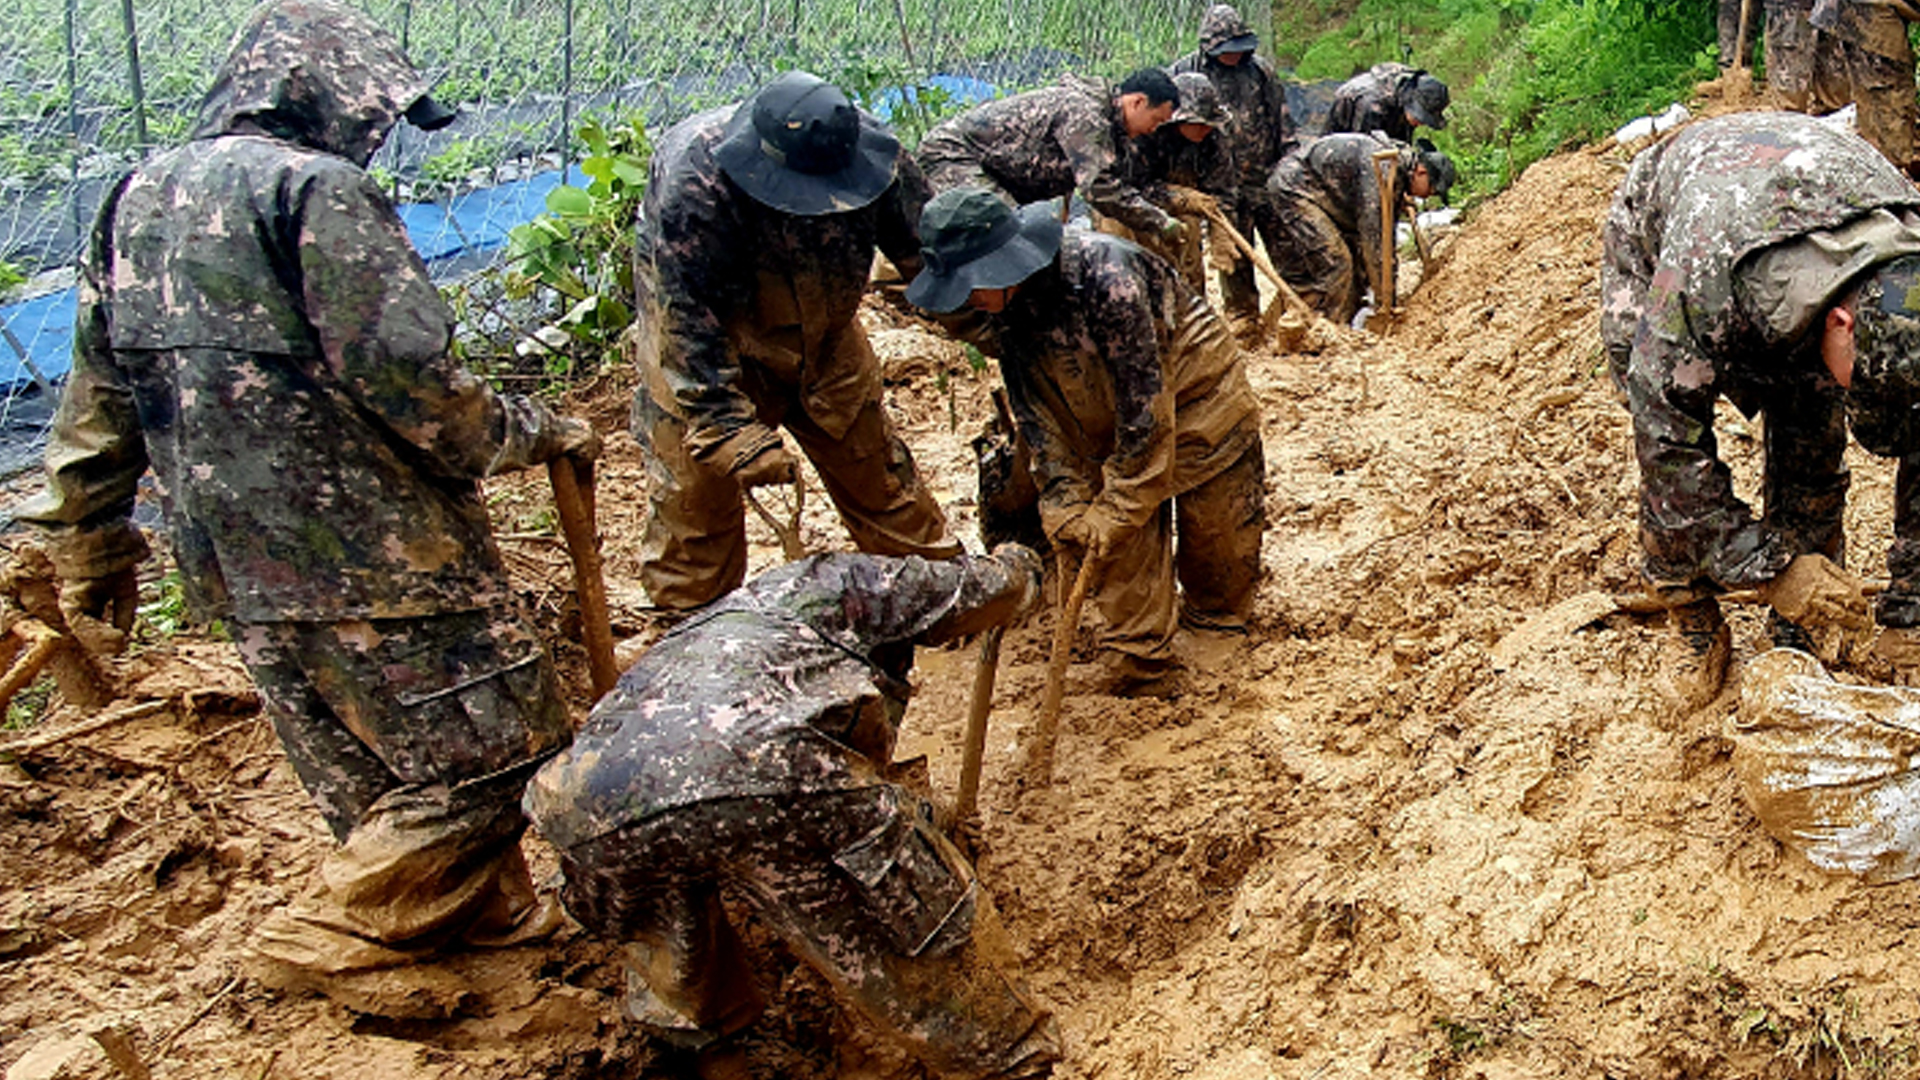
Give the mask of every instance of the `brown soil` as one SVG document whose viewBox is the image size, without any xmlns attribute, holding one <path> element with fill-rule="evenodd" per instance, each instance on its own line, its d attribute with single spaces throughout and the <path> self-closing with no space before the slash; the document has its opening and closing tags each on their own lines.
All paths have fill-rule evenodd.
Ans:
<svg viewBox="0 0 1920 1080">
<path fill-rule="evenodd" d="M 1585 625 L 1542 623 L 1498 649 L 1523 622 L 1578 594 L 1632 579 L 1635 472 L 1597 339 L 1597 228 L 1627 156 L 1605 147 L 1543 161 L 1444 241 L 1439 262 L 1384 335 L 1322 329 L 1311 352 L 1252 358 L 1266 419 L 1270 517 L 1256 631 L 1240 646 L 1183 641 L 1197 673 L 1193 690 L 1173 704 L 1103 697 L 1092 664 L 1072 670 L 1053 789 L 1021 797 L 1011 777 L 1043 683 L 1046 619 L 1008 637 L 982 795 L 988 848 L 980 869 L 1071 1043 L 1065 1078 L 1696 1077 L 1915 1075 L 1920 1009 L 1909 975 L 1920 963 L 1913 885 L 1874 887 L 1819 872 L 1766 836 L 1740 797 L 1723 734 L 1742 663 L 1766 643 L 1757 615 L 1735 613 L 1735 669 L 1727 691 L 1700 707 L 1676 686 L 1677 643 L 1660 621 L 1616 615 Z M 608 947 L 573 931 L 554 945 L 450 961 L 465 1004 L 453 1022 L 382 1021 L 318 999 L 264 990 L 241 967 L 250 927 L 302 888 L 326 840 L 224 644 L 179 637 L 128 660 L 129 699 L 174 699 L 170 709 L 0 765 L 0 1055 L 10 1078 L 119 1076 L 89 1033 L 117 1026 L 157 1077 L 622 1077 L 652 1075 L 650 1048 L 623 1023 Z M 867 313 L 892 377 L 888 399 L 958 529 L 973 534 L 971 436 L 986 411 L 985 385 L 958 350 L 880 302 Z M 751 1051 L 762 1076 L 914 1075 L 831 1004 L 810 974 L 775 956 L 765 970 L 777 999 Z M 586 685 L 563 551 L 552 539 L 541 477 L 495 485 L 502 542 L 575 687 Z M 598 495 L 618 634 L 645 642 L 655 633 L 633 580 L 645 479 L 637 448 L 615 435 Z M 936 791 L 954 785 L 973 651 L 924 652 L 899 756 L 929 755 Z M 1890 466 L 1860 456 L 1850 514 L 1854 564 L 1873 568 L 1889 535 Z M 627 387 L 612 379 L 582 396 L 603 431 L 623 429 Z M 1723 442 L 1751 492 L 1759 429 L 1740 423 Z M 844 547 L 844 534 L 818 498 L 809 500 L 806 540 L 816 548 Z M 778 561 L 776 538 L 756 522 L 756 571 Z"/>
</svg>

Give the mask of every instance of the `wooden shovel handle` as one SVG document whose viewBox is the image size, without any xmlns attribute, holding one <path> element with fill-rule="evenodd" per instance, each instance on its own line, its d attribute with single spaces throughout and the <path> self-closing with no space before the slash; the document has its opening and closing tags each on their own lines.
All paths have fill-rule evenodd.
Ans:
<svg viewBox="0 0 1920 1080">
<path fill-rule="evenodd" d="M 594 473 L 592 463 L 563 455 L 549 461 L 549 476 L 565 542 L 572 562 L 593 691 L 596 699 L 610 691 L 618 680 L 594 514 Z"/>
</svg>

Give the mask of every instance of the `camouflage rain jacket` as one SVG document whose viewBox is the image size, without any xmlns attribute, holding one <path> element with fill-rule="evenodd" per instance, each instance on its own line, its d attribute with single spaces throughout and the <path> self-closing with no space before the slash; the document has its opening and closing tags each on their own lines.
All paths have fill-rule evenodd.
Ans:
<svg viewBox="0 0 1920 1080">
<path fill-rule="evenodd" d="M 676 808 L 710 800 L 784 796 L 870 788 L 885 783 L 900 720 L 913 688 L 907 681 L 916 644 L 938 644 L 1008 622 L 1017 614 L 1039 568 L 1030 553 L 942 560 L 846 554 L 816 556 L 767 572 L 677 626 L 645 653 L 595 709 L 570 749 L 544 766 L 529 784 L 524 805 L 544 836 L 565 850 Z"/>
<path fill-rule="evenodd" d="M 1872 146 L 1799 113 L 1744 113 L 1698 123 L 1639 155 L 1616 195 L 1604 228 L 1602 333 L 1615 377 L 1625 390 L 1633 417 L 1641 476 L 1642 534 L 1651 578 L 1680 585 L 1705 576 L 1729 588 L 1752 585 L 1773 578 L 1793 555 L 1734 493 L 1730 471 L 1719 459 L 1712 430 L 1715 400 L 1725 395 L 1751 416 L 1774 390 L 1803 386 L 1816 371 L 1832 396 L 1842 393 L 1825 375 L 1811 323 L 1860 272 L 1901 252 L 1877 252 L 1831 232 L 1885 210 L 1912 223 L 1920 195 Z M 1901 535 L 1920 535 L 1920 510 L 1901 503 L 1897 524 Z M 1825 251 L 1793 244 L 1820 233 Z M 1775 251 L 1805 263 L 1799 270 L 1768 256 Z M 1795 290 L 1804 294 L 1783 318 Z"/>
<path fill-rule="evenodd" d="M 1400 88 L 1419 74 L 1419 70 L 1397 62 L 1383 62 L 1343 83 L 1337 90 L 1327 118 L 1325 133 L 1368 133 L 1378 131 L 1399 142 L 1412 142 L 1415 127 L 1408 121 L 1405 110 L 1399 102 Z"/>
<path fill-rule="evenodd" d="M 997 357 L 1021 435 L 1031 449 L 1033 474 L 1040 489 L 1042 517 L 1050 534 L 1063 521 L 1098 499 L 1118 522 L 1137 528 L 1147 524 L 1165 501 L 1218 475 L 1259 440 L 1258 410 L 1238 348 L 1222 322 L 1170 264 L 1127 240 L 1068 226 L 1056 265 L 1027 278 L 1002 314 L 953 323 L 954 329 Z"/>
<path fill-rule="evenodd" d="M 63 576 L 102 576 L 137 562 L 145 548 L 129 519 L 137 480 L 152 464 L 189 600 L 199 614 L 255 621 L 402 618 L 490 606 L 509 594 L 476 480 L 556 455 L 561 435 L 554 417 L 536 401 L 497 394 L 447 355 L 454 322 L 389 203 L 362 167 L 425 84 L 388 35 L 351 9 L 290 0 L 256 13 L 242 31 L 205 102 L 192 142 L 141 165 L 107 193 L 93 231 L 81 281 L 73 366 L 46 454 L 48 490 L 16 515 L 45 528 Z"/>
<path fill-rule="evenodd" d="M 1275 163 L 1293 146 L 1295 136 L 1284 89 L 1269 61 L 1255 53 L 1234 66 L 1223 65 L 1206 53 L 1209 48 L 1252 31 L 1235 7 L 1217 3 L 1206 10 L 1200 27 L 1200 49 L 1175 61 L 1169 68 L 1172 73 L 1197 72 L 1208 76 L 1233 119 L 1225 132 L 1242 188 L 1262 189 Z"/>
<path fill-rule="evenodd" d="M 1316 205 L 1339 229 L 1364 265 L 1368 281 L 1376 285 L 1376 295 L 1393 296 L 1393 290 L 1381 286 L 1383 232 L 1380 188 L 1371 162 L 1373 153 L 1397 148 L 1401 151 L 1395 183 L 1403 186 L 1411 172 L 1411 150 L 1371 134 L 1341 133 L 1309 139 L 1287 155 L 1274 171 L 1267 188 L 1278 206 L 1296 202 Z"/>
<path fill-rule="evenodd" d="M 988 102 L 941 123 L 926 135 L 916 153 L 930 174 L 959 165 L 976 168 L 1020 205 L 1078 192 L 1093 209 L 1140 233 L 1157 236 L 1171 219 L 1132 183 L 1134 140 L 1126 132 L 1112 83 L 1068 75 L 1059 84 Z"/>
<path fill-rule="evenodd" d="M 657 364 L 642 372 L 655 403 L 688 423 L 688 451 L 725 473 L 779 442 L 777 431 L 759 423 L 744 380 L 769 377 L 794 388 L 809 417 L 835 438 L 844 434 L 863 408 L 880 396 L 880 372 L 865 349 L 837 349 L 840 335 L 853 326 L 878 247 L 910 278 L 918 269 L 920 211 L 931 194 L 919 169 L 903 149 L 893 185 L 874 202 L 847 212 L 814 216 L 784 213 L 755 200 L 730 180 L 712 156 L 737 105 L 692 116 L 669 130 L 655 148 L 638 233 L 639 279 L 659 289 L 654 301 L 664 322 Z M 749 376 L 743 357 L 758 368 Z M 862 124 L 879 124 L 863 113 Z"/>
<path fill-rule="evenodd" d="M 1168 200 L 1167 185 L 1182 185 L 1212 196 L 1229 218 L 1234 214 L 1239 181 L 1238 170 L 1223 128 L 1217 128 L 1198 144 L 1188 139 L 1171 122 L 1139 140 L 1129 169 L 1135 184 L 1154 204 L 1164 206 Z"/>
</svg>

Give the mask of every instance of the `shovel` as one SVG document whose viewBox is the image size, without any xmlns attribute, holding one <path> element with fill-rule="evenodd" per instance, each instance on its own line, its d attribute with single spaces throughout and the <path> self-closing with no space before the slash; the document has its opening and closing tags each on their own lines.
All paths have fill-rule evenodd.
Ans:
<svg viewBox="0 0 1920 1080">
<path fill-rule="evenodd" d="M 588 657 L 591 683 L 596 701 L 614 687 L 619 675 L 613 659 L 613 642 L 602 573 L 595 517 L 593 464 L 589 461 L 580 461 L 564 455 L 548 462 L 556 509 L 573 566 L 575 585 L 582 617 L 583 637 Z"/>
<path fill-rule="evenodd" d="M 1097 560 L 1090 556 L 1083 560 L 1056 622 L 1042 703 L 1026 760 L 1025 777 L 1029 784 L 1037 788 L 1051 784 L 1060 715 L 1063 702 L 1065 679 L 1086 596 L 1095 578 Z M 1058 562 L 1063 581 L 1067 558 L 1063 552 Z"/>
</svg>

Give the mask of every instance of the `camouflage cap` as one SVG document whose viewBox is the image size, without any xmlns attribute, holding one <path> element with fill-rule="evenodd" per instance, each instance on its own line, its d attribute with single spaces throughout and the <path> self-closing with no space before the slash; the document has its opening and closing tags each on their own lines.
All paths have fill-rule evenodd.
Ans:
<svg viewBox="0 0 1920 1080">
<path fill-rule="evenodd" d="M 1852 432 L 1864 448 L 1877 455 L 1894 457 L 1920 451 L 1920 255 L 1908 255 L 1887 262 L 1862 281 L 1856 303 L 1854 369 L 1846 395 Z"/>
<path fill-rule="evenodd" d="M 1167 123 L 1174 125 L 1194 123 L 1217 127 L 1225 125 L 1230 118 L 1211 79 L 1199 72 L 1183 72 L 1172 77 L 1178 94 L 1177 108 Z"/>
<path fill-rule="evenodd" d="M 1243 53 L 1256 51 L 1258 44 L 1257 35 L 1233 5 L 1216 4 L 1209 7 L 1203 15 L 1200 32 L 1201 49 L 1209 56 L 1218 56 L 1224 53 Z"/>
<path fill-rule="evenodd" d="M 922 269 L 907 289 L 906 299 L 918 306 L 940 314 L 962 308 L 973 289 L 999 289 L 1019 284 L 1053 260 L 1061 243 L 1062 227 L 1054 201 L 1029 204 L 1016 210 L 989 190 L 975 186 L 963 186 L 942 192 L 928 202 L 920 219 Z"/>
<path fill-rule="evenodd" d="M 1419 123 L 1435 130 L 1444 130 L 1446 126 L 1444 111 L 1450 103 L 1450 92 L 1444 83 L 1424 71 L 1418 71 L 1400 87 L 1397 97 L 1399 105 Z"/>
<path fill-rule="evenodd" d="M 877 122 L 868 122 L 840 89 L 807 72 L 789 71 L 774 79 L 736 109 L 713 156 L 726 175 L 757 201 L 787 213 L 812 216 L 855 210 L 873 202 L 892 185 L 900 146 Z"/>
<path fill-rule="evenodd" d="M 1414 151 L 1414 161 L 1427 167 L 1430 188 L 1429 196 L 1439 198 L 1443 204 L 1447 202 L 1450 189 L 1457 177 L 1456 167 L 1448 155 L 1438 150 L 1434 143 L 1425 139 L 1418 139 Z"/>
</svg>

